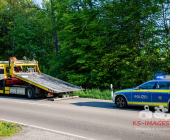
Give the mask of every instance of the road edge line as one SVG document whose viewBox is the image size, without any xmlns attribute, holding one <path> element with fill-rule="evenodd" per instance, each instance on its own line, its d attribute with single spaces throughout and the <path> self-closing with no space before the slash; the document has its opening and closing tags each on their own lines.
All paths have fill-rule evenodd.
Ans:
<svg viewBox="0 0 170 140">
<path fill-rule="evenodd" d="M 27 124 L 13 121 L 0 118 L 0 120 L 7 122 L 18 124 L 20 125 L 27 126 L 40 129 L 43 130 L 44 130 L 57 133 L 71 136 L 80 138 L 90 140 L 95 140 L 90 138 L 89 138 L 77 135 L 64 132 L 54 130 L 50 129 L 37 126 Z"/>
</svg>

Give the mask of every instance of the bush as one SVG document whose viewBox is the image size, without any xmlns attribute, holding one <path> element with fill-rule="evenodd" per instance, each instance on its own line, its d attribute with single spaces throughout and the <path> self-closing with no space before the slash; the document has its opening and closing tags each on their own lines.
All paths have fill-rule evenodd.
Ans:
<svg viewBox="0 0 170 140">
<path fill-rule="evenodd" d="M 78 95 L 80 97 L 87 98 L 102 99 L 111 100 L 111 90 L 105 90 L 101 91 L 100 89 L 87 89 L 83 91 L 77 91 L 73 92 L 74 97 L 76 95 Z"/>
</svg>

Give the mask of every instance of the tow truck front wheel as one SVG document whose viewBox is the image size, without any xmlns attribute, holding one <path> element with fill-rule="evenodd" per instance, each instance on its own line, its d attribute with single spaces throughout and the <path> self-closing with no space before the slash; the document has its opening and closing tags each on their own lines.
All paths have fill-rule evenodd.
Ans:
<svg viewBox="0 0 170 140">
<path fill-rule="evenodd" d="M 125 98 L 122 96 L 118 96 L 116 99 L 116 103 L 115 101 L 116 105 L 120 108 L 124 108 L 127 107 L 127 103 Z"/>
<path fill-rule="evenodd" d="M 26 88 L 26 95 L 28 99 L 31 99 L 35 97 L 35 92 L 33 88 L 33 87 L 30 86 Z"/>
</svg>

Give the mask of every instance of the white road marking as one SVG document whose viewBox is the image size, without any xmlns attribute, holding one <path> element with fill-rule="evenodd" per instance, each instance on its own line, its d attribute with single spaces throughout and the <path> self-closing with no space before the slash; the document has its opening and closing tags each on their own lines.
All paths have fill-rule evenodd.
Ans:
<svg viewBox="0 0 170 140">
<path fill-rule="evenodd" d="M 14 102 L 21 103 L 30 104 L 41 105 L 46 106 L 50 106 L 52 105 L 42 104 L 35 103 L 25 102 L 16 101 Z"/>
<path fill-rule="evenodd" d="M 49 131 L 57 133 L 71 136 L 80 138 L 90 140 L 95 140 L 90 138 L 89 138 L 77 135 L 63 132 L 50 129 L 37 126 L 27 124 L 13 121 L 4 119 L 0 119 L 1 120 L 7 122 L 13 123 L 25 126 L 27 126 L 40 129 L 43 130 Z"/>
</svg>

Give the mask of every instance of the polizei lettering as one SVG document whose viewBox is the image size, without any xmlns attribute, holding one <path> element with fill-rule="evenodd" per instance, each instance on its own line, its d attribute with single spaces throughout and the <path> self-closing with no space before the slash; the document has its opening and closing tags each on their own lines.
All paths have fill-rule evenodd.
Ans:
<svg viewBox="0 0 170 140">
<path fill-rule="evenodd" d="M 146 95 L 134 95 L 134 98 L 143 99 L 148 99 L 148 96 Z"/>
</svg>

